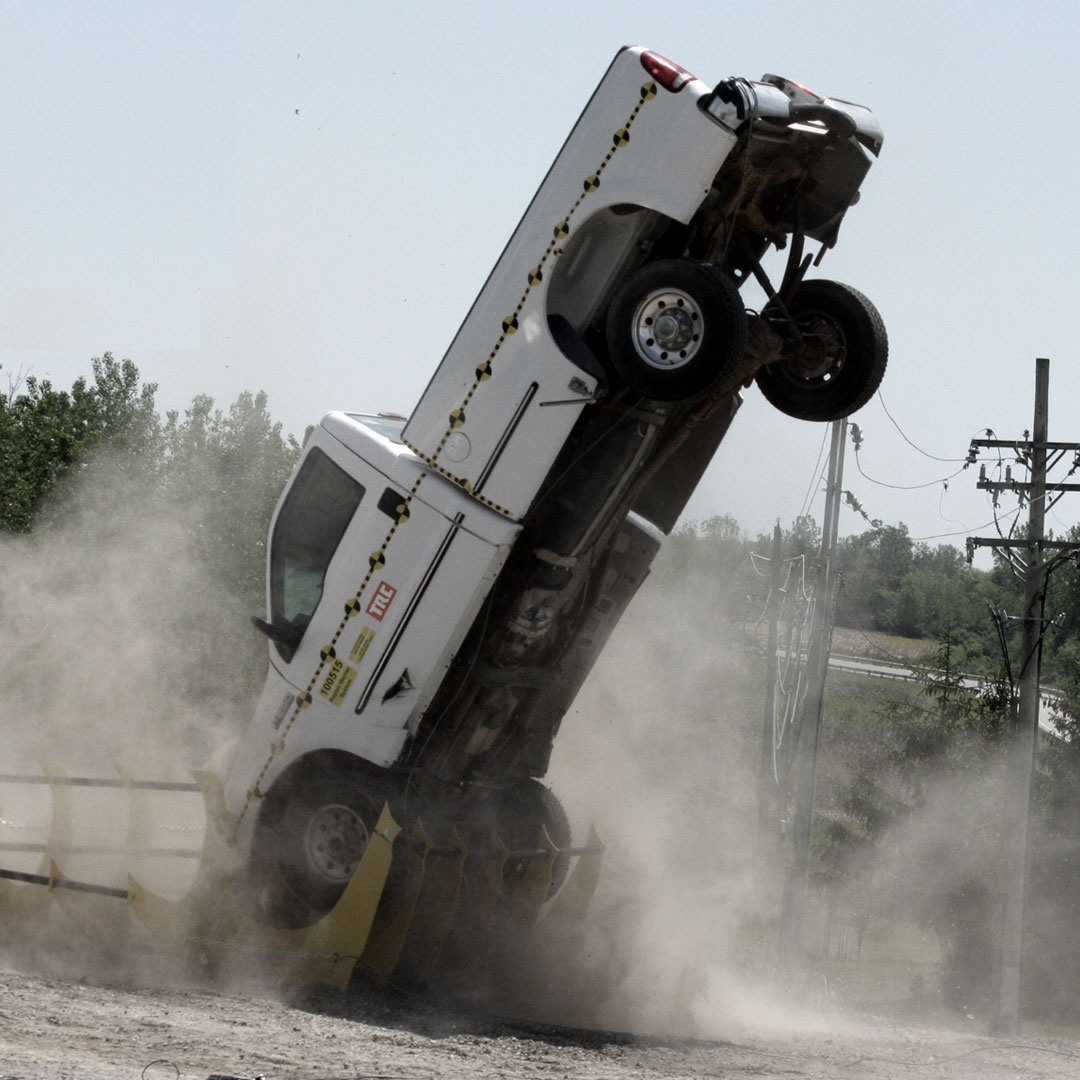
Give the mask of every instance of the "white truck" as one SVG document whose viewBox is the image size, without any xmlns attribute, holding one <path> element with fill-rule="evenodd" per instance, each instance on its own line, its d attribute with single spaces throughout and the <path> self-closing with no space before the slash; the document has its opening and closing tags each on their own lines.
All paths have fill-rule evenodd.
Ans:
<svg viewBox="0 0 1080 1080">
<path fill-rule="evenodd" d="M 887 363 L 886 331 L 873 304 L 849 286 L 805 276 L 831 245 L 882 142 L 881 126 L 866 108 L 818 95 L 782 77 L 729 78 L 712 88 L 653 51 L 627 47 L 617 54 L 566 141 L 409 419 L 332 412 L 313 430 L 269 527 L 268 618 L 254 620 L 270 639 L 267 682 L 226 784 L 226 799 L 266 917 L 282 926 L 308 924 L 330 908 L 353 873 L 381 807 L 388 802 L 398 817 L 502 832 L 510 845 L 534 846 L 540 823 L 560 848 L 570 842 L 566 818 L 543 778 L 560 721 L 716 450 L 751 380 L 776 407 L 793 416 L 824 422 L 853 413 L 875 392 Z M 761 261 L 771 248 L 789 250 L 780 281 L 770 281 Z M 757 312 L 747 310 L 739 288 L 753 278 L 768 299 Z"/>
</svg>

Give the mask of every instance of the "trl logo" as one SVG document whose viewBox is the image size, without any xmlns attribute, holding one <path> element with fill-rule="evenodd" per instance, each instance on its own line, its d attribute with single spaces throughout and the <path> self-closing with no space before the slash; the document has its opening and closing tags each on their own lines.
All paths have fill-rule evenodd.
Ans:
<svg viewBox="0 0 1080 1080">
<path fill-rule="evenodd" d="M 384 581 L 380 581 L 376 588 L 373 596 L 366 608 L 366 612 L 377 621 L 382 621 L 396 595 L 397 589 Z"/>
</svg>

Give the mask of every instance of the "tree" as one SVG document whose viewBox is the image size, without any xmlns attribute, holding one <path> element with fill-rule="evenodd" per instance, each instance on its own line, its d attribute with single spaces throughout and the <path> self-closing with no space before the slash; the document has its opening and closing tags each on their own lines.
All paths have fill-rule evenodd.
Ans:
<svg viewBox="0 0 1080 1080">
<path fill-rule="evenodd" d="M 295 438 L 283 436 L 281 424 L 272 420 L 268 411 L 266 393 L 241 393 L 227 413 L 214 409 L 213 399 L 205 395 L 197 396 L 181 421 L 178 412 L 169 411 L 163 433 L 164 452 L 161 466 L 162 494 L 168 500 L 184 500 L 188 507 L 188 530 L 193 550 L 219 582 L 241 595 L 253 611 L 263 607 L 267 529 L 281 485 L 286 481 L 301 449 Z"/>
<path fill-rule="evenodd" d="M 662 547 L 654 569 L 657 579 L 669 583 L 671 589 L 691 593 L 720 620 L 737 621 L 745 617 L 747 609 L 747 596 L 753 589 L 748 540 L 735 519 L 728 515 L 714 515 L 702 523 L 694 521 L 680 525 Z M 688 578 L 694 584 L 687 588 Z"/>
<path fill-rule="evenodd" d="M 266 393 L 242 393 L 224 414 L 207 395 L 197 396 L 183 418 L 171 411 L 163 428 L 154 407 L 155 383 L 141 384 L 136 364 L 107 352 L 92 361 L 92 381 L 79 377 L 69 391 L 54 389 L 49 381 L 12 379 L 6 394 L 0 394 L 0 530 L 26 533 L 36 524 L 48 525 L 68 513 L 80 498 L 101 498 L 107 489 L 109 503 L 137 503 L 143 516 L 167 515 L 170 507 L 182 508 L 192 549 L 219 585 L 242 594 L 256 609 L 262 606 L 266 531 L 279 490 L 299 455 L 300 445 L 269 416 Z M 67 483 L 76 476 L 91 482 L 77 486 Z M 131 528 L 126 515 L 118 527 Z"/>
<path fill-rule="evenodd" d="M 87 461 L 92 451 L 112 447 L 123 455 L 154 454 L 158 423 L 154 407 L 155 384 L 141 386 L 137 367 L 129 360 L 117 361 L 109 351 L 92 360 L 93 382 L 79 377 L 69 391 L 54 389 L 50 381 L 29 376 L 10 379 L 7 394 L 0 393 L 0 530 L 24 533 L 31 528 L 47 499 L 76 466 Z"/>
<path fill-rule="evenodd" d="M 0 602 L 10 616 L 0 650 L 9 658 L 8 692 L 18 686 L 17 709 L 36 721 L 26 729 L 27 739 L 51 717 L 76 716 L 101 747 L 111 739 L 127 757 L 161 736 L 180 737 L 185 749 L 202 756 L 216 747 L 218 727 L 231 732 L 247 719 L 265 669 L 266 641 L 249 623 L 248 615 L 263 612 L 267 530 L 279 489 L 299 454 L 299 445 L 269 415 L 265 394 L 242 393 L 227 411 L 216 410 L 210 397 L 198 396 L 183 418 L 173 412 L 162 426 L 153 407 L 154 385 L 142 386 L 135 364 L 105 354 L 92 362 L 93 379 L 78 379 L 69 392 L 29 378 L 0 399 L 0 492 L 4 529 L 21 534 L 8 537 L 4 553 L 9 572 Z M 41 652 L 55 647 L 56 628 L 61 622 L 80 643 L 45 683 L 37 677 Z"/>
<path fill-rule="evenodd" d="M 795 519 L 790 528 L 783 530 L 783 554 L 785 558 L 794 558 L 806 556 L 815 560 L 819 559 L 821 551 L 821 528 L 810 515 L 801 515 Z M 763 537 L 760 542 L 765 543 L 767 539 Z"/>
</svg>

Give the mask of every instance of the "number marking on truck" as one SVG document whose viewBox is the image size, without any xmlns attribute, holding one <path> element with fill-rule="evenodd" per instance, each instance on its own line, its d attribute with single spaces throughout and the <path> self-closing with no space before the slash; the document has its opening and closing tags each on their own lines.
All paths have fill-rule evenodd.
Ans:
<svg viewBox="0 0 1080 1080">
<path fill-rule="evenodd" d="M 335 706 L 340 706 L 357 675 L 357 671 L 340 660 L 335 660 L 331 666 L 319 690 L 319 694 Z"/>
</svg>

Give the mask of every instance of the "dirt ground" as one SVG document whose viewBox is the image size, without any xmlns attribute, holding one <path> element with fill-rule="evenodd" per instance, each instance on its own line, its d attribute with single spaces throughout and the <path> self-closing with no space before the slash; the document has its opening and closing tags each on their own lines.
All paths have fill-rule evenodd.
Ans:
<svg viewBox="0 0 1080 1080">
<path fill-rule="evenodd" d="M 819 1031 L 802 1030 L 726 1042 L 557 1027 L 439 1007 L 384 988 L 369 987 L 348 993 L 318 991 L 278 1001 L 259 991 L 223 993 L 197 988 L 157 988 L 51 977 L 0 970 L 0 1080 L 179 1080 L 253 1077 L 340 1080 L 501 1077 L 566 1077 L 606 1080 L 625 1077 L 816 1077 L 889 1080 L 917 1076 L 963 1080 L 990 1078 L 1060 1078 L 1080 1076 L 1080 1044 L 1038 1037 L 1006 1040 L 857 1019 L 821 1018 Z"/>
</svg>

